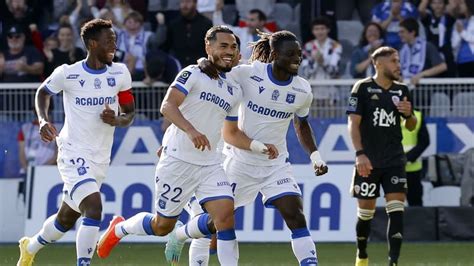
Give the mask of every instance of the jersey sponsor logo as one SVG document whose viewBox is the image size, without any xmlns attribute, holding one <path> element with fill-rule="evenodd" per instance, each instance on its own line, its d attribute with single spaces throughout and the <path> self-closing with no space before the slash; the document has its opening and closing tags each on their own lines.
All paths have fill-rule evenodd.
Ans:
<svg viewBox="0 0 474 266">
<path fill-rule="evenodd" d="M 281 179 L 277 181 L 277 185 L 281 185 L 286 183 L 290 183 L 291 179 L 289 178 L 284 178 L 282 179 Z"/>
<path fill-rule="evenodd" d="M 277 101 L 279 97 L 280 94 L 278 90 L 274 90 L 271 96 L 271 98 L 273 101 Z"/>
<path fill-rule="evenodd" d="M 255 75 L 253 76 L 250 77 L 250 78 L 258 82 L 264 81 L 263 80 L 263 79 Z"/>
<path fill-rule="evenodd" d="M 81 106 L 91 106 L 104 105 L 105 103 L 110 104 L 112 104 L 116 102 L 116 96 L 113 96 L 109 97 L 76 97 L 75 100 L 75 104 Z"/>
<path fill-rule="evenodd" d="M 82 88 L 84 86 L 85 82 L 85 80 L 79 80 L 79 82 Z"/>
<path fill-rule="evenodd" d="M 221 182 L 217 182 L 217 186 L 219 187 L 224 186 L 230 186 L 230 183 L 227 181 L 219 181 Z"/>
<path fill-rule="evenodd" d="M 405 178 L 400 178 L 397 176 L 392 176 L 390 180 L 392 184 L 397 185 L 395 184 L 402 183 L 407 183 L 407 179 Z"/>
<path fill-rule="evenodd" d="M 114 87 L 116 84 L 115 78 L 113 77 L 107 77 L 107 82 L 110 87 Z"/>
<path fill-rule="evenodd" d="M 268 107 L 259 106 L 251 101 L 249 101 L 247 105 L 247 109 L 248 108 L 254 112 L 260 114 L 267 116 L 268 116 L 281 119 L 286 119 L 292 116 L 293 114 L 292 112 L 276 111 L 278 110 L 267 108 Z"/>
<path fill-rule="evenodd" d="M 183 72 L 177 79 L 177 81 L 183 84 L 185 84 L 190 76 L 191 74 L 191 72 L 189 71 L 183 71 Z"/>
<path fill-rule="evenodd" d="M 390 93 L 397 94 L 400 96 L 402 96 L 402 89 L 401 91 L 400 89 L 395 91 L 391 90 L 389 91 Z"/>
<path fill-rule="evenodd" d="M 356 111 L 358 102 L 358 98 L 356 97 L 349 97 L 348 104 L 349 102 L 348 111 Z"/>
<path fill-rule="evenodd" d="M 101 89 L 101 82 L 99 78 L 95 78 L 94 83 L 94 88 L 97 89 Z"/>
<path fill-rule="evenodd" d="M 389 113 L 386 112 L 385 109 L 377 107 L 375 111 L 373 113 L 374 116 L 373 121 L 373 125 L 376 126 L 385 127 L 389 127 L 393 125 L 396 125 L 396 118 L 393 111 Z"/>
<path fill-rule="evenodd" d="M 293 87 L 292 86 L 292 90 L 303 93 L 307 94 L 305 93 L 308 93 L 304 90 L 299 88 Z"/>
<path fill-rule="evenodd" d="M 123 72 L 119 71 L 115 71 L 117 72 L 108 72 L 108 74 L 112 75 L 116 75 L 123 74 Z"/>
<path fill-rule="evenodd" d="M 261 94 L 265 89 L 265 87 L 261 86 L 259 86 L 259 94 Z"/>
<path fill-rule="evenodd" d="M 382 93 L 382 89 L 378 88 L 374 88 L 368 87 L 367 90 L 369 93 Z"/>
<path fill-rule="evenodd" d="M 76 79 L 81 75 L 78 74 L 69 74 L 66 78 L 67 80 L 71 80 Z"/>
<path fill-rule="evenodd" d="M 212 93 L 206 92 L 201 92 L 200 97 L 201 100 L 204 100 L 213 103 L 217 105 L 223 109 L 227 112 L 231 111 L 230 110 L 230 103 L 229 103 L 223 99 L 216 95 Z"/>
<path fill-rule="evenodd" d="M 400 101 L 400 98 L 397 96 L 392 96 L 392 102 L 395 103 L 393 104 L 397 106 Z"/>
<path fill-rule="evenodd" d="M 287 93 L 286 101 L 289 105 L 290 104 L 294 103 L 296 95 L 292 93 L 287 92 L 289 93 Z"/>
</svg>

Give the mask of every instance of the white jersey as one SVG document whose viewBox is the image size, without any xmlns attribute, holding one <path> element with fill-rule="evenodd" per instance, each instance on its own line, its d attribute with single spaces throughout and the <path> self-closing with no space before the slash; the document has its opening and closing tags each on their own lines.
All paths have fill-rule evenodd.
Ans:
<svg viewBox="0 0 474 266">
<path fill-rule="evenodd" d="M 239 111 L 238 126 L 249 138 L 257 140 L 263 143 L 272 144 L 276 146 L 279 152 L 279 157 L 273 160 L 269 160 L 267 155 L 236 148 L 226 144 L 225 153 L 238 161 L 251 165 L 270 166 L 285 163 L 289 155 L 287 150 L 286 137 L 289 125 L 296 114 L 299 118 L 308 116 L 311 103 L 313 98 L 310 85 L 306 80 L 298 76 L 291 77 L 290 80 L 282 82 L 275 79 L 272 74 L 272 65 L 263 63 L 257 61 L 250 65 L 240 65 L 232 69 L 229 76 L 238 82 L 242 89 L 243 93 L 243 99 Z"/>
<path fill-rule="evenodd" d="M 58 147 L 69 150 L 73 150 L 87 154 L 91 160 L 97 163 L 109 163 L 113 141 L 113 136 L 115 128 L 105 123 L 101 120 L 100 115 L 105 108 L 106 103 L 117 113 L 119 109 L 118 97 L 117 95 L 119 91 L 125 91 L 131 89 L 131 77 L 129 72 L 125 65 L 120 63 L 114 63 L 101 70 L 96 70 L 89 68 L 86 64 L 84 59 L 71 65 L 64 65 L 57 67 L 50 77 L 48 77 L 40 87 L 46 87 L 50 93 L 55 94 L 63 91 L 63 100 L 65 116 L 65 122 L 57 140 Z"/>
<path fill-rule="evenodd" d="M 235 83 L 231 82 L 222 74 L 218 80 L 211 79 L 206 75 L 195 65 L 190 65 L 182 70 L 178 75 L 170 87 L 174 87 L 182 92 L 186 95 L 185 99 L 179 108 L 184 117 L 193 125 L 195 129 L 206 136 L 210 143 L 211 149 L 203 151 L 196 149 L 186 133 L 173 124 L 166 130 L 163 140 L 164 152 L 168 155 L 186 162 L 197 165 L 207 165 L 220 164 L 222 160 L 222 156 L 218 144 L 221 137 L 221 132 L 223 125 L 225 119 L 233 121 L 237 121 L 238 109 L 242 96 L 242 91 Z"/>
</svg>

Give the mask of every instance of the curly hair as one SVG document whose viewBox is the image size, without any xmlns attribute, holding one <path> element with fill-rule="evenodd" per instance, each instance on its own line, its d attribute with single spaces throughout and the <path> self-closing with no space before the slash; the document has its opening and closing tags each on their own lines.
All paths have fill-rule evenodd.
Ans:
<svg viewBox="0 0 474 266">
<path fill-rule="evenodd" d="M 258 34 L 261 38 L 257 41 L 250 44 L 253 49 L 252 54 L 248 62 L 259 61 L 263 62 L 268 63 L 272 62 L 275 58 L 273 58 L 271 51 L 274 50 L 278 50 L 285 41 L 297 41 L 297 38 L 292 32 L 284 30 L 273 33 L 267 33 L 257 30 Z"/>
<path fill-rule="evenodd" d="M 104 29 L 107 29 L 112 28 L 112 22 L 109 20 L 97 19 L 93 19 L 84 24 L 81 29 L 81 37 L 83 41 L 86 48 L 88 48 L 89 39 L 90 40 L 97 40 L 101 31 Z"/>
</svg>

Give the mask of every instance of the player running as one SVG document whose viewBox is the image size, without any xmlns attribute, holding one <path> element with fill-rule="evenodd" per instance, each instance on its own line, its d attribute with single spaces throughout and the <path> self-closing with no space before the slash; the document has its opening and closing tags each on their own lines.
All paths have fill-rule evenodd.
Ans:
<svg viewBox="0 0 474 266">
<path fill-rule="evenodd" d="M 401 118 L 405 119 L 405 127 L 410 131 L 415 128 L 417 121 L 412 108 L 410 95 L 407 86 L 396 81 L 400 79 L 400 62 L 397 50 L 389 47 L 380 47 L 371 54 L 372 62 L 376 71 L 375 75 L 359 81 L 353 86 L 347 111 L 348 116 L 349 131 L 356 153 L 355 169 L 351 189 L 352 195 L 358 199 L 358 218 L 356 226 L 357 248 L 356 266 L 368 266 L 367 242 L 370 232 L 370 223 L 374 216 L 376 204 L 376 199 L 379 195 L 380 184 L 385 191 L 386 211 L 389 218 L 387 232 L 387 239 L 389 250 L 389 266 L 397 265 L 403 237 L 403 216 L 407 187 L 407 181 L 405 169 L 406 159 L 402 144 Z"/>
<path fill-rule="evenodd" d="M 309 154 L 317 175 L 325 174 L 328 169 L 317 150 L 312 130 L 307 119 L 313 97 L 309 83 L 297 75 L 298 68 L 301 62 L 301 47 L 295 35 L 288 31 L 280 31 L 270 35 L 262 33 L 259 41 L 255 43 L 251 60 L 255 62 L 251 65 L 240 65 L 231 70 L 230 76 L 242 86 L 243 98 L 240 108 L 238 120 L 224 128 L 223 133 L 224 140 L 229 144 L 229 149 L 225 149 L 227 156 L 224 167 L 235 191 L 235 208 L 246 205 L 254 201 L 259 191 L 263 196 L 264 206 L 277 208 L 288 226 L 292 233 L 292 246 L 294 254 L 301 265 L 317 265 L 316 249 L 307 226 L 302 204 L 301 192 L 298 185 L 294 179 L 288 159 L 286 136 L 290 122 L 294 120 L 294 126 L 299 140 L 303 147 Z M 279 151 L 278 157 L 273 159 L 261 154 L 249 152 L 239 148 L 237 139 L 230 133 L 238 129 L 242 130 L 247 136 L 262 143 L 273 143 Z M 173 254 L 174 257 L 180 257 L 182 244 L 187 238 L 185 231 L 202 223 L 212 223 L 206 213 L 194 218 L 184 226 L 176 229 L 170 238 L 165 253 Z M 214 78 L 216 71 L 206 63 L 201 63 L 202 69 Z"/>
<path fill-rule="evenodd" d="M 161 112 L 172 124 L 167 130 L 163 138 L 163 150 L 156 171 L 156 214 L 140 213 L 125 221 L 120 217 L 114 218 L 106 232 L 98 243 L 98 255 L 103 258 L 108 256 L 115 245 L 126 235 L 151 235 L 164 236 L 173 230 L 178 218 L 186 204 L 194 194 L 213 219 L 217 234 L 217 248 L 219 262 L 223 265 L 238 265 L 238 248 L 235 238 L 233 209 L 234 204 L 231 186 L 221 166 L 221 156 L 216 147 L 221 135 L 223 124 L 237 120 L 238 105 L 241 100 L 242 90 L 226 78 L 226 74 L 231 68 L 237 49 L 236 40 L 231 30 L 223 26 L 214 26 L 206 33 L 205 42 L 209 60 L 219 71 L 219 79 L 215 80 L 209 78 L 195 65 L 188 66 L 181 71 L 169 88 L 161 107 Z M 277 151 L 273 146 L 261 144 L 255 147 L 254 142 L 237 129 L 232 135 L 239 140 L 238 147 L 256 152 L 265 152 L 271 156 Z M 201 222 L 185 232 L 192 238 L 199 238 L 209 234 L 209 229 L 206 223 Z"/>
<path fill-rule="evenodd" d="M 33 237 L 24 237 L 19 241 L 20 257 L 17 266 L 33 266 L 33 260 L 37 252 L 48 244 L 58 240 L 75 225 L 77 219 L 83 215 L 82 222 L 78 229 L 76 239 L 77 265 L 90 265 L 99 234 L 99 225 L 101 220 L 102 208 L 100 189 L 109 165 L 115 127 L 126 127 L 132 123 L 134 115 L 134 100 L 131 90 L 131 76 L 125 65 L 112 62 L 116 47 L 116 37 L 110 21 L 96 19 L 86 23 L 81 29 L 81 37 L 88 51 L 87 58 L 74 64 L 60 66 L 45 80 L 36 93 L 36 110 L 40 124 L 40 134 L 43 141 L 48 142 L 56 139 L 58 144 L 58 168 L 64 183 L 62 204 L 57 214 L 52 215 L 45 221 L 41 230 Z M 47 113 L 51 96 L 63 91 L 65 118 L 64 126 L 57 138 L 57 129 L 50 121 Z"/>
</svg>

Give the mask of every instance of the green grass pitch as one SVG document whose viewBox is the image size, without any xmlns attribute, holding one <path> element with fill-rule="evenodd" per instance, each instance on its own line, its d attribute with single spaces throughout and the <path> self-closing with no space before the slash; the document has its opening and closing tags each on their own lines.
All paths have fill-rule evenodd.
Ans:
<svg viewBox="0 0 474 266">
<path fill-rule="evenodd" d="M 402 247 L 402 253 L 399 265 L 414 266 L 474 266 L 474 242 L 455 243 L 404 243 Z M 142 265 L 167 265 L 164 259 L 164 244 L 133 244 L 125 243 L 118 246 L 112 253 L 109 258 L 104 260 L 94 257 L 93 265 L 123 266 Z M 297 265 L 289 243 L 269 244 L 260 244 L 240 243 L 240 266 L 270 266 Z M 350 243 L 322 243 L 317 245 L 320 265 L 325 266 L 344 266 L 354 265 L 355 245 Z M 75 247 L 70 244 L 48 246 L 37 255 L 34 266 L 59 265 L 75 265 Z M 379 266 L 386 265 L 387 247 L 385 243 L 369 243 L 370 266 Z M 0 245 L 0 266 L 15 265 L 18 257 L 18 249 L 16 245 Z M 187 256 L 188 246 L 184 247 L 180 265 L 187 265 Z M 210 265 L 219 265 L 215 254 L 211 259 Z"/>
</svg>

